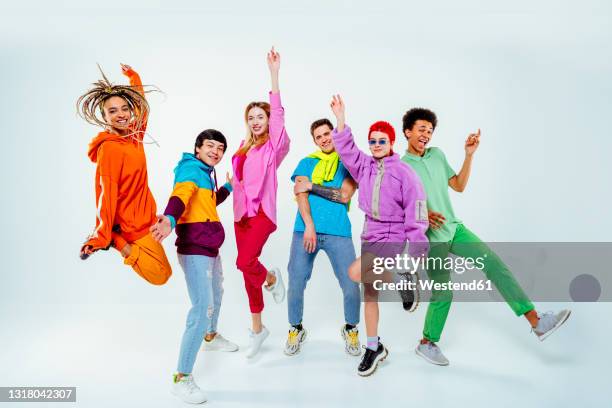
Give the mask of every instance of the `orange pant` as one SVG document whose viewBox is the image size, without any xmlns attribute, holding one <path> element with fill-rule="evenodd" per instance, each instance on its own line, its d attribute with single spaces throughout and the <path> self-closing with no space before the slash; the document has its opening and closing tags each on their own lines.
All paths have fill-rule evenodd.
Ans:
<svg viewBox="0 0 612 408">
<path fill-rule="evenodd" d="M 133 242 L 129 243 L 131 247 L 130 255 L 124 259 L 124 264 L 131 266 L 134 271 L 151 284 L 158 285 L 164 285 L 172 274 L 171 268 L 162 245 L 153 239 L 150 233 L 147 235 Z M 120 251 L 128 242 L 118 234 L 113 233 L 113 238 L 116 248 Z"/>
</svg>

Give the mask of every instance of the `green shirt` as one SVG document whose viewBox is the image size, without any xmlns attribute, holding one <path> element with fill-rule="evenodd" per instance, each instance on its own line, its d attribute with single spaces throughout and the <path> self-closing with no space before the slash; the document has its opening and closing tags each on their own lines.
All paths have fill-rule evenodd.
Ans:
<svg viewBox="0 0 612 408">
<path fill-rule="evenodd" d="M 429 210 L 441 213 L 446 219 L 443 225 L 440 229 L 435 229 L 429 228 L 427 232 L 428 239 L 432 242 L 448 242 L 453 239 L 457 225 L 462 222 L 455 216 L 448 192 L 448 180 L 456 174 L 447 161 L 443 152 L 437 147 L 426 148 L 423 157 L 407 153 L 402 158 L 403 161 L 412 167 L 419 176 L 424 187 L 427 197 L 427 206 Z"/>
</svg>

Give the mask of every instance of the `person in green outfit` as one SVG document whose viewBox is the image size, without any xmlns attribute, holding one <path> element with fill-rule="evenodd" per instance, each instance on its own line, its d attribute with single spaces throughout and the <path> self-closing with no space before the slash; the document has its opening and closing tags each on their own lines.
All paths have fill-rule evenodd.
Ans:
<svg viewBox="0 0 612 408">
<path fill-rule="evenodd" d="M 408 149 L 402 160 L 414 169 L 421 179 L 426 192 L 430 227 L 426 233 L 430 242 L 429 258 L 445 258 L 451 253 L 460 257 L 475 259 L 482 256 L 484 266 L 481 270 L 496 288 L 517 316 L 523 315 L 530 324 L 535 335 L 542 341 L 564 323 L 570 315 L 570 310 L 563 310 L 557 313 L 550 312 L 538 314 L 533 305 L 503 261 L 476 235 L 471 231 L 455 216 L 448 192 L 449 187 L 458 192 L 464 192 L 470 175 L 473 156 L 479 146 L 481 134 L 480 129 L 475 133 L 471 133 L 465 141 L 465 158 L 460 171 L 456 173 L 448 163 L 442 150 L 436 147 L 426 147 L 430 142 L 437 123 L 437 118 L 434 112 L 423 108 L 414 108 L 407 111 L 403 118 L 403 131 L 408 143 Z M 430 363 L 438 365 L 448 365 L 449 361 L 443 354 L 438 345 L 449 311 L 453 296 L 452 290 L 433 290 L 426 316 L 422 339 L 415 349 L 416 353 Z M 444 268 L 444 262 L 431 262 L 427 272 L 430 280 L 442 283 L 451 281 L 451 270 Z"/>
</svg>

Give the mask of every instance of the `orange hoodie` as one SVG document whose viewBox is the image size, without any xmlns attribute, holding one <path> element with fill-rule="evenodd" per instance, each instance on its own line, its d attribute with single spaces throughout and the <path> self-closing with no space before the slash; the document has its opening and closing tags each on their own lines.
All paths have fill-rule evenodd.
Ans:
<svg viewBox="0 0 612 408">
<path fill-rule="evenodd" d="M 149 227 L 156 222 L 156 204 L 148 186 L 147 170 L 145 153 L 142 141 L 146 127 L 146 119 L 143 125 L 134 137 L 125 137 L 104 131 L 99 133 L 89 144 L 88 155 L 92 162 L 97 163 L 95 181 L 97 209 L 96 228 L 85 245 L 90 245 L 95 250 L 110 246 L 113 227 L 118 226 L 122 237 L 129 242 L 140 239 L 149 233 Z M 130 70 L 125 73 L 130 79 L 130 85 L 135 86 L 143 94 L 142 84 L 136 71 Z"/>
</svg>

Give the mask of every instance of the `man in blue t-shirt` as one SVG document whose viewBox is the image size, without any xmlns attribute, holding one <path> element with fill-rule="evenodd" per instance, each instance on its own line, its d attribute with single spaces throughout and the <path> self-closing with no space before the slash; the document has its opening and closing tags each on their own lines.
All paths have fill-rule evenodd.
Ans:
<svg viewBox="0 0 612 408">
<path fill-rule="evenodd" d="M 348 275 L 348 268 L 356 258 L 348 215 L 349 202 L 357 187 L 347 170 L 340 161 L 333 144 L 332 135 L 333 126 L 328 119 L 321 119 L 312 123 L 310 131 L 314 142 L 320 149 L 300 161 L 291 178 L 295 183 L 294 191 L 298 205 L 298 211 L 295 222 L 288 268 L 289 277 L 288 298 L 288 311 L 290 328 L 284 354 L 294 355 L 299 352 L 307 333 L 302 324 L 305 285 L 311 277 L 315 257 L 320 250 L 326 251 L 343 293 L 345 323 L 340 330 L 345 343 L 345 352 L 358 357 L 361 353 L 357 327 L 360 315 L 360 296 L 359 285 L 351 280 Z"/>
</svg>

